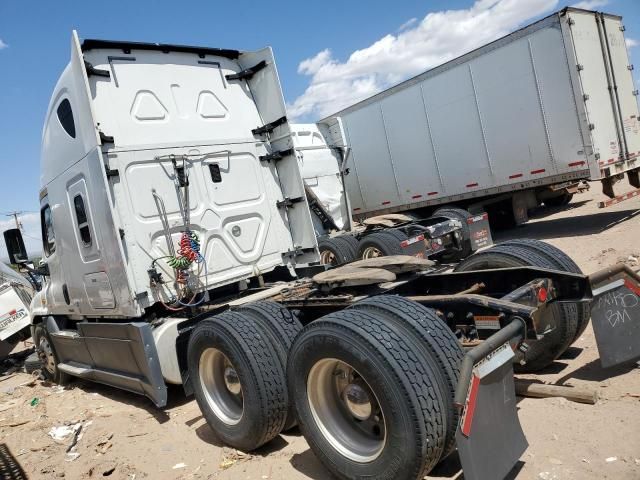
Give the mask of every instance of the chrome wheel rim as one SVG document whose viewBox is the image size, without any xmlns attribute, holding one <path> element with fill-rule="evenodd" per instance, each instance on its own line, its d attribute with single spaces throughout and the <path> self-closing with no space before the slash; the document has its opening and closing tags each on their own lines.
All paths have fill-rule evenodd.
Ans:
<svg viewBox="0 0 640 480">
<path fill-rule="evenodd" d="M 243 415 L 243 398 L 242 387 L 236 369 L 225 355 L 219 350 L 215 348 L 207 348 L 202 352 L 199 363 L 199 374 L 201 386 L 207 403 L 216 416 L 224 423 L 228 425 L 235 425 L 239 423 Z"/>
<path fill-rule="evenodd" d="M 337 259 L 336 255 L 332 252 L 328 250 L 322 250 L 320 256 L 320 263 L 326 265 L 337 265 Z"/>
<path fill-rule="evenodd" d="M 384 415 L 374 392 L 364 378 L 350 365 L 342 361 L 330 358 L 318 361 L 310 370 L 307 381 L 307 396 L 310 409 L 317 426 L 331 446 L 342 455 L 351 460 L 360 463 L 370 463 L 380 456 L 386 443 L 386 427 Z"/>
<path fill-rule="evenodd" d="M 51 346 L 44 335 L 39 339 L 38 350 L 38 356 L 40 359 L 42 365 L 52 376 L 55 375 L 56 364 L 55 359 Z"/>
<path fill-rule="evenodd" d="M 384 256 L 383 252 L 379 249 L 371 246 L 372 247 L 366 247 L 363 252 L 362 257 L 363 259 L 376 258 Z"/>
</svg>

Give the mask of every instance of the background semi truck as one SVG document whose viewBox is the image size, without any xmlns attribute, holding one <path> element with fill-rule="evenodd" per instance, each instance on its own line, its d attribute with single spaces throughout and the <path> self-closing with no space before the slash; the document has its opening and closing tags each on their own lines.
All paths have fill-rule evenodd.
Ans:
<svg viewBox="0 0 640 480">
<path fill-rule="evenodd" d="M 358 219 L 389 213 L 414 212 L 422 216 L 430 215 L 437 207 L 455 205 L 475 213 L 487 211 L 490 219 L 521 223 L 527 221 L 527 210 L 544 202 L 551 205 L 568 203 L 580 180 L 601 180 L 606 199 L 603 206 L 640 193 L 640 123 L 636 89 L 626 48 L 622 20 L 619 16 L 571 8 L 566 8 L 504 37 L 430 70 L 321 120 L 317 125 L 327 145 L 351 149 L 346 164 L 345 182 L 350 202 L 350 212 Z M 634 191 L 615 196 L 613 185 L 626 176 Z"/>
<path fill-rule="evenodd" d="M 332 269 L 319 264 L 316 237 L 271 49 L 254 52 L 172 45 L 80 39 L 72 33 L 71 58 L 53 92 L 43 128 L 40 195 L 44 258 L 36 272 L 45 279 L 30 304 L 33 338 L 47 378 L 63 384 L 71 375 L 148 396 L 160 409 L 166 405 L 168 384 L 182 385 L 187 395 L 194 395 L 206 421 L 225 444 L 245 450 L 255 449 L 297 423 L 312 449 L 331 473 L 342 478 L 420 479 L 457 447 L 467 478 L 503 478 L 527 447 L 517 417 L 512 364 L 521 371 L 540 370 L 562 354 L 588 325 L 592 305 L 594 325 L 607 322 L 606 311 L 592 303 L 596 286 L 600 295 L 639 295 L 640 276 L 620 266 L 587 278 L 562 251 L 536 240 L 520 240 L 486 249 L 454 266 L 408 256 L 370 258 Z M 621 338 L 603 343 L 610 365 L 640 358 L 639 345 L 628 322 L 615 331 Z M 20 229 L 5 234 L 11 261 L 23 265 Z"/>
</svg>

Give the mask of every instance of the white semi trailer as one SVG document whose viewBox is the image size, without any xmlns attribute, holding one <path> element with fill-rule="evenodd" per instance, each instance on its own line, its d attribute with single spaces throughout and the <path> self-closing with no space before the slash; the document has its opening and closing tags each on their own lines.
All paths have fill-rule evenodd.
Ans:
<svg viewBox="0 0 640 480">
<path fill-rule="evenodd" d="M 358 219 L 389 213 L 412 211 L 428 215 L 439 206 L 460 206 L 472 212 L 488 211 L 490 219 L 505 216 L 519 224 L 527 220 L 527 210 L 543 202 L 555 205 L 567 203 L 580 180 L 601 180 L 606 199 L 603 206 L 640 194 L 640 116 L 621 16 L 567 8 L 504 37 L 430 70 L 321 120 L 318 126 L 328 145 L 350 148 L 345 179 L 352 215 Z M 626 175 L 635 190 L 616 197 L 612 186 Z"/>
<path fill-rule="evenodd" d="M 252 451 L 298 423 L 310 446 L 330 472 L 341 478 L 419 479 L 457 447 L 467 479 L 491 479 L 504 477 L 527 447 L 517 417 L 512 364 L 526 372 L 544 367 L 564 352 L 589 323 L 589 305 L 593 305 L 593 327 L 607 323 L 608 315 L 593 298 L 592 286 L 603 285 L 598 295 L 640 295 L 640 276 L 626 268 L 609 269 L 587 278 L 564 253 L 539 241 L 517 241 L 478 252 L 455 267 L 409 256 L 373 258 L 330 270 L 319 264 L 315 235 L 271 49 L 254 52 L 172 45 L 79 39 L 73 32 L 70 61 L 54 89 L 43 129 L 40 200 L 44 258 L 37 272 L 46 278 L 30 304 L 32 334 L 47 377 L 61 383 L 71 376 L 102 383 L 145 395 L 161 408 L 166 405 L 168 384 L 182 384 L 187 395 L 194 395 L 206 421 L 225 444 Z M 640 358 L 635 322 L 623 322 L 601 348 L 611 365 Z M 21 234 L 17 228 L 4 235 L 13 262 L 24 265 Z M 465 353 L 462 342 L 478 345 Z"/>
</svg>

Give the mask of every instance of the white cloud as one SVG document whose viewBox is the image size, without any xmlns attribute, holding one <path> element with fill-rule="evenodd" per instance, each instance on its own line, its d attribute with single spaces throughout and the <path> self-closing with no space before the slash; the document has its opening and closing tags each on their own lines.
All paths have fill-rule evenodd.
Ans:
<svg viewBox="0 0 640 480">
<path fill-rule="evenodd" d="M 30 256 L 40 256 L 42 251 L 42 246 L 40 228 L 40 219 L 38 213 L 28 213 L 19 215 L 19 220 L 22 225 L 22 229 L 23 237 L 27 251 Z M 0 232 L 4 232 L 5 230 L 15 228 L 15 222 L 12 216 L 9 218 L 0 220 Z M 0 242 L 0 259 L 7 259 L 8 257 L 4 240 L 3 238 Z"/>
<path fill-rule="evenodd" d="M 415 17 L 412 18 L 402 24 L 398 29 L 398 31 L 402 31 L 408 29 L 408 28 L 413 26 L 419 20 Z"/>
<path fill-rule="evenodd" d="M 1 38 L 0 41 L 0 50 L 7 48 L 8 48 L 9 45 L 5 43 Z"/>
<path fill-rule="evenodd" d="M 326 49 L 300 63 L 298 72 L 310 77 L 310 83 L 305 92 L 288 105 L 289 115 L 294 119 L 312 120 L 326 116 L 372 95 L 390 86 L 507 34 L 535 17 L 548 12 L 557 6 L 558 0 L 477 0 L 469 9 L 447 10 L 429 13 L 420 21 L 408 21 L 397 35 L 387 34 L 366 48 L 354 51 L 345 62 L 334 58 L 330 49 Z"/>
<path fill-rule="evenodd" d="M 609 4 L 609 0 L 583 0 L 570 6 L 587 10 L 595 10 L 599 8 L 603 7 Z"/>
<path fill-rule="evenodd" d="M 637 46 L 640 45 L 640 42 L 632 38 L 626 38 L 625 41 L 627 48 L 632 48 Z"/>
</svg>

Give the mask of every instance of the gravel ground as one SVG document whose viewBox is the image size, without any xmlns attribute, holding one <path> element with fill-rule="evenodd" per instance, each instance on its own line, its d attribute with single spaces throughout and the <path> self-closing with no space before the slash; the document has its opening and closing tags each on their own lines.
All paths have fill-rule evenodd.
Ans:
<svg viewBox="0 0 640 480">
<path fill-rule="evenodd" d="M 330 475 L 317 460 L 298 431 L 280 436 L 258 451 L 246 454 L 224 447 L 205 423 L 194 401 L 183 397 L 179 388 L 170 390 L 168 408 L 158 411 L 145 398 L 102 386 L 75 380 L 66 388 L 32 380 L 26 373 L 16 373 L 0 377 L 0 477 L 42 479 L 62 478 L 163 479 L 326 479 Z M 521 399 L 518 405 L 522 426 L 530 445 L 509 478 L 522 479 L 639 479 L 640 474 L 640 368 L 634 365 L 606 370 L 600 369 L 593 333 L 590 326 L 563 358 L 535 378 L 548 383 L 573 386 L 587 386 L 598 390 L 600 399 L 596 405 L 584 405 L 560 399 Z M 569 253 L 586 274 L 620 260 L 637 267 L 640 256 L 640 199 L 634 199 L 604 210 L 597 209 L 598 186 L 594 185 L 590 192 L 577 196 L 572 204 L 563 209 L 541 209 L 527 226 L 496 235 L 496 241 L 519 237 L 531 237 L 546 240 Z M 462 479 L 459 461 L 455 453 L 436 469 L 429 478 Z M 51 429 L 67 425 L 66 431 Z M 63 438 L 55 440 L 49 432 Z"/>
</svg>

